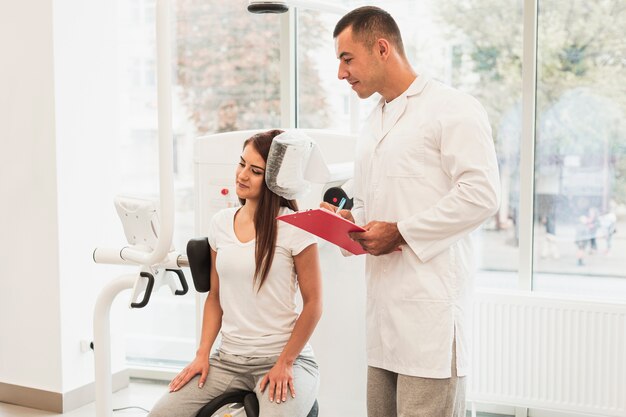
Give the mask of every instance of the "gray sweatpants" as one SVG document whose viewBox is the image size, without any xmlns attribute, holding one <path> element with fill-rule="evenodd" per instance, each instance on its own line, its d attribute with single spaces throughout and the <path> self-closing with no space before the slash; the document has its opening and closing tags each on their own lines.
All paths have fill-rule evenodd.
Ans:
<svg viewBox="0 0 626 417">
<path fill-rule="evenodd" d="M 210 357 L 210 366 L 208 376 L 203 388 L 198 388 L 199 374 L 178 391 L 164 394 L 154 406 L 148 417 L 194 417 L 203 406 L 222 393 L 238 390 L 249 390 L 255 392 L 259 401 L 259 407 L 260 417 L 306 417 L 312 407 L 317 396 L 319 385 L 319 370 L 314 358 L 310 356 L 299 356 L 294 363 L 293 368 L 294 383 L 296 395 L 293 399 L 289 391 L 286 402 L 278 403 L 269 401 L 269 391 L 267 386 L 264 393 L 260 393 L 260 382 L 277 361 L 278 357 L 254 358 L 233 355 L 221 352 Z"/>
<path fill-rule="evenodd" d="M 367 403 L 368 417 L 464 417 L 466 410 L 465 403 L 466 377 L 458 377 L 456 373 L 456 356 L 455 347 L 453 344 L 452 378 L 436 379 L 408 376 L 373 367 L 368 367 L 367 396 Z"/>
</svg>

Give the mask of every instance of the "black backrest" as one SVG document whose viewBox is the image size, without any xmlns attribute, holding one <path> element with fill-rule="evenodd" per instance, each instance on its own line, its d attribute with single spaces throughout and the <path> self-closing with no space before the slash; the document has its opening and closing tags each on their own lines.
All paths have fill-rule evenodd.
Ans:
<svg viewBox="0 0 626 417">
<path fill-rule="evenodd" d="M 210 290 L 211 253 L 211 249 L 207 237 L 189 240 L 186 250 L 190 268 L 195 288 L 197 292 L 205 293 Z"/>
</svg>

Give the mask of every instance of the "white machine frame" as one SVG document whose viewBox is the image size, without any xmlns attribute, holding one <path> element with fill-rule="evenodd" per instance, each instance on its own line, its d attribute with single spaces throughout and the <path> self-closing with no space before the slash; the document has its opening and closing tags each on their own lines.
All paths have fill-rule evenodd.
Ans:
<svg viewBox="0 0 626 417">
<path fill-rule="evenodd" d="M 164 269 L 184 267 L 178 254 L 171 251 L 174 223 L 173 141 L 172 137 L 171 72 L 171 5 L 169 0 L 157 0 L 156 9 L 158 123 L 159 143 L 159 184 L 160 198 L 159 202 L 160 228 L 156 240 L 149 245 L 133 245 L 115 249 L 101 248 L 94 249 L 93 260 L 98 263 L 135 265 L 139 267 L 139 272 L 122 275 L 111 281 L 101 290 L 96 302 L 93 321 L 94 331 L 95 387 L 96 417 L 110 417 L 112 413 L 112 381 L 111 370 L 110 309 L 117 294 L 126 289 L 134 289 L 133 299 L 149 289 L 144 277 L 151 275 L 154 280 L 152 284 L 156 288 L 165 283 L 174 289 L 171 274 L 165 274 Z M 150 219 L 146 225 L 151 229 L 153 224 Z M 141 227 L 140 222 L 133 227 Z"/>
</svg>

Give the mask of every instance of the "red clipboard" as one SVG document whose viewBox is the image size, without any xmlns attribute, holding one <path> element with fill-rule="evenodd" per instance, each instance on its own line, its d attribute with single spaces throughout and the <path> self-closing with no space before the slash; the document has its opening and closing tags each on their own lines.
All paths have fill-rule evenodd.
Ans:
<svg viewBox="0 0 626 417">
<path fill-rule="evenodd" d="M 320 208 L 304 211 L 278 216 L 277 219 L 283 221 L 315 235 L 336 245 L 350 252 L 355 255 L 365 254 L 366 253 L 360 245 L 349 237 L 348 233 L 353 232 L 364 232 L 365 229 L 343 218 L 336 214 L 324 209 Z"/>
</svg>

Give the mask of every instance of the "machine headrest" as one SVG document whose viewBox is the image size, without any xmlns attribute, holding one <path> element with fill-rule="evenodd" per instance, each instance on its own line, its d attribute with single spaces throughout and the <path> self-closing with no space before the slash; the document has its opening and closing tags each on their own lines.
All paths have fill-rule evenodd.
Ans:
<svg viewBox="0 0 626 417">
<path fill-rule="evenodd" d="M 211 254 L 211 250 L 207 237 L 188 240 L 186 251 L 195 289 L 199 292 L 204 293 L 210 291 Z"/>
<path fill-rule="evenodd" d="M 309 191 L 311 182 L 324 183 L 328 181 L 329 171 L 318 146 L 314 140 L 299 130 L 288 130 L 276 136 L 272 141 L 268 155 L 265 170 L 265 181 L 268 188 L 277 195 L 289 200 L 303 197 Z"/>
</svg>

